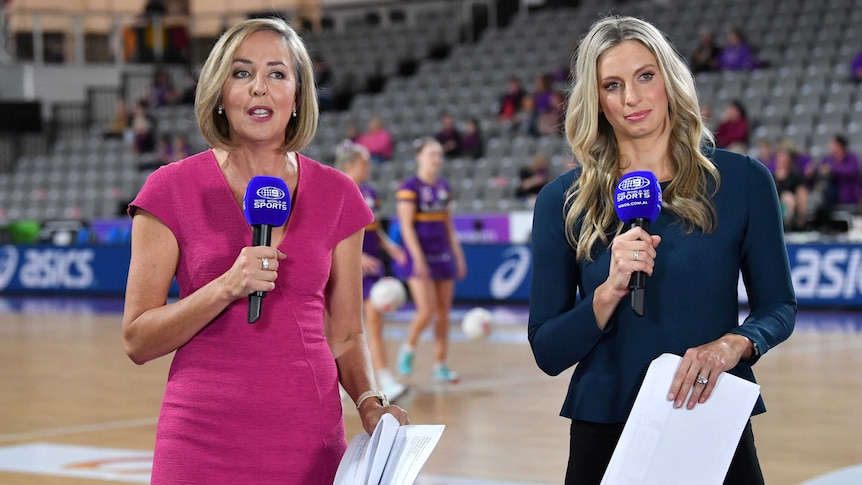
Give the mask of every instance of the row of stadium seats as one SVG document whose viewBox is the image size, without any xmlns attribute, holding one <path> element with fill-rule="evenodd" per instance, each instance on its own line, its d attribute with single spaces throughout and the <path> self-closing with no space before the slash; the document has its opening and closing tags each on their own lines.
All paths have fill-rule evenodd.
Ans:
<svg viewBox="0 0 862 485">
<path fill-rule="evenodd" d="M 568 66 L 577 40 L 607 7 L 602 0 L 585 0 L 576 8 L 540 10 L 516 17 L 509 27 L 488 31 L 475 43 L 455 45 L 449 56 L 441 60 L 423 59 L 416 74 L 405 78 L 390 72 L 382 92 L 357 96 L 347 111 L 322 113 L 317 136 L 305 153 L 325 163 L 333 163 L 335 146 L 352 125 L 362 130 L 370 117 L 379 116 L 396 141 L 394 161 L 376 166 L 372 176 L 384 202 L 384 216 L 394 213 L 393 191 L 412 168 L 413 140 L 436 133 L 441 112 L 450 112 L 457 121 L 477 117 L 487 142 L 484 159 L 453 159 L 444 164 L 444 174 L 453 180 L 458 211 L 508 210 L 519 206 L 513 195 L 518 171 L 539 150 L 551 157 L 552 175 L 562 172 L 572 161 L 563 138 L 547 137 L 538 139 L 514 137 L 497 118 L 497 103 L 508 79 L 515 76 L 530 90 L 533 77 Z M 862 44 L 862 29 L 856 28 L 862 17 L 862 0 L 763 0 L 753 4 L 744 0 L 732 0 L 718 4 L 707 0 L 669 0 L 662 2 L 634 2 L 617 5 L 613 13 L 639 16 L 656 23 L 671 36 L 683 56 L 694 48 L 701 30 L 708 26 L 718 35 L 739 26 L 771 65 L 752 72 L 707 72 L 696 77 L 702 105 L 711 107 L 715 116 L 731 100 L 740 99 L 747 108 L 752 128 L 752 146 L 760 137 L 776 141 L 787 138 L 816 157 L 823 154 L 826 139 L 839 132 L 855 137 L 862 129 L 862 94 L 859 87 L 849 82 L 848 64 Z M 0 176 L 0 188 L 10 188 L 0 203 L 6 215 L 46 216 L 58 212 L 94 217 L 116 213 L 116 203 L 133 197 L 146 175 L 137 172 L 137 160 L 122 141 L 94 137 L 58 142 L 51 156 L 23 160 L 16 174 Z M 307 35 L 306 41 L 312 51 L 322 53 L 335 73 L 349 65 L 339 60 L 342 52 L 367 51 L 366 66 L 401 56 L 389 48 L 366 49 L 369 45 L 420 46 L 435 39 L 428 34 L 436 32 L 450 42 L 456 42 L 458 29 L 455 22 L 441 35 L 444 23 L 431 20 L 427 29 L 371 28 L 338 35 Z M 170 106 L 153 111 L 160 132 L 185 133 L 196 150 L 204 147 L 190 106 Z M 79 191 L 58 197 L 62 180 L 71 181 L 78 172 Z M 50 209 L 53 199 L 69 206 Z"/>
</svg>

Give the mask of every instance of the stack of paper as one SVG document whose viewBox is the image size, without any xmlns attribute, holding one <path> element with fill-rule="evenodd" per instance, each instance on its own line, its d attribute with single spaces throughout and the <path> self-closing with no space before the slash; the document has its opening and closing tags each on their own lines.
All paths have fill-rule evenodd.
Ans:
<svg viewBox="0 0 862 485">
<path fill-rule="evenodd" d="M 759 394 L 758 385 L 727 373 L 720 374 L 709 400 L 689 411 L 684 405 L 677 410 L 667 396 L 675 373 L 681 361 L 681 357 L 671 354 L 663 354 L 651 363 L 621 436 L 602 481 L 602 485 L 651 484 L 722 484 L 744 428 Z"/>
<path fill-rule="evenodd" d="M 398 421 L 389 413 L 383 415 L 371 436 L 366 433 L 361 433 L 353 438 L 340 462 L 333 485 L 409 485 L 414 483 L 425 463 L 438 442 L 444 429 L 444 425 L 411 425 L 399 426 Z"/>
</svg>

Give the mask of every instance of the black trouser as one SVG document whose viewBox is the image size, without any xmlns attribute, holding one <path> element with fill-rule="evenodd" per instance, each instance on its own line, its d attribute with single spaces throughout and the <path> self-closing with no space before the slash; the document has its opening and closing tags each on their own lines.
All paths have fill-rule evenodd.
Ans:
<svg viewBox="0 0 862 485">
<path fill-rule="evenodd" d="M 571 426 L 570 453 L 565 481 L 565 485 L 599 485 L 601 481 L 623 429 L 623 424 L 607 424 L 573 420 Z M 729 485 L 763 485 L 764 481 L 756 452 L 750 420 L 744 428 L 740 441 L 731 463 L 724 484 Z"/>
</svg>

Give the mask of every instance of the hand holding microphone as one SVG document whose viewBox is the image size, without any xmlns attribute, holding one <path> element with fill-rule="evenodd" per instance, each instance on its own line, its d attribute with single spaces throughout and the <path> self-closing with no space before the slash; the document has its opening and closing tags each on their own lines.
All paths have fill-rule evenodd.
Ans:
<svg viewBox="0 0 862 485">
<path fill-rule="evenodd" d="M 272 228 L 284 225 L 290 212 L 291 204 L 290 194 L 285 182 L 281 178 L 266 176 L 255 176 L 248 184 L 243 202 L 243 212 L 253 231 L 252 240 L 252 246 L 270 246 Z M 254 323 L 260 318 L 262 307 L 262 300 L 267 292 L 255 291 L 249 295 L 248 323 Z M 275 262 L 265 257 L 261 257 L 261 270 L 267 271 L 273 268 Z"/>
<path fill-rule="evenodd" d="M 636 171 L 624 175 L 618 184 L 615 193 L 615 208 L 618 216 L 629 228 L 640 227 L 649 234 L 650 224 L 657 219 L 661 209 L 662 199 L 661 189 L 657 178 L 654 173 L 647 171 Z M 632 309 L 638 316 L 643 316 L 645 303 L 646 272 L 638 270 L 632 273 L 629 283 Z M 631 258 L 636 263 L 640 263 L 644 254 L 638 249 L 633 249 Z"/>
</svg>

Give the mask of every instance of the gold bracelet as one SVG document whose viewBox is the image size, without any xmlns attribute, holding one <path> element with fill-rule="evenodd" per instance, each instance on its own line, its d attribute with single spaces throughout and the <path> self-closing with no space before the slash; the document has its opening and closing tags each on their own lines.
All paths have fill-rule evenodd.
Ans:
<svg viewBox="0 0 862 485">
<path fill-rule="evenodd" d="M 357 411 L 363 402 L 368 398 L 375 397 L 379 399 L 382 407 L 386 407 L 390 405 L 387 398 L 381 391 L 377 390 L 368 390 L 361 394 L 357 400 L 356 405 Z"/>
</svg>

